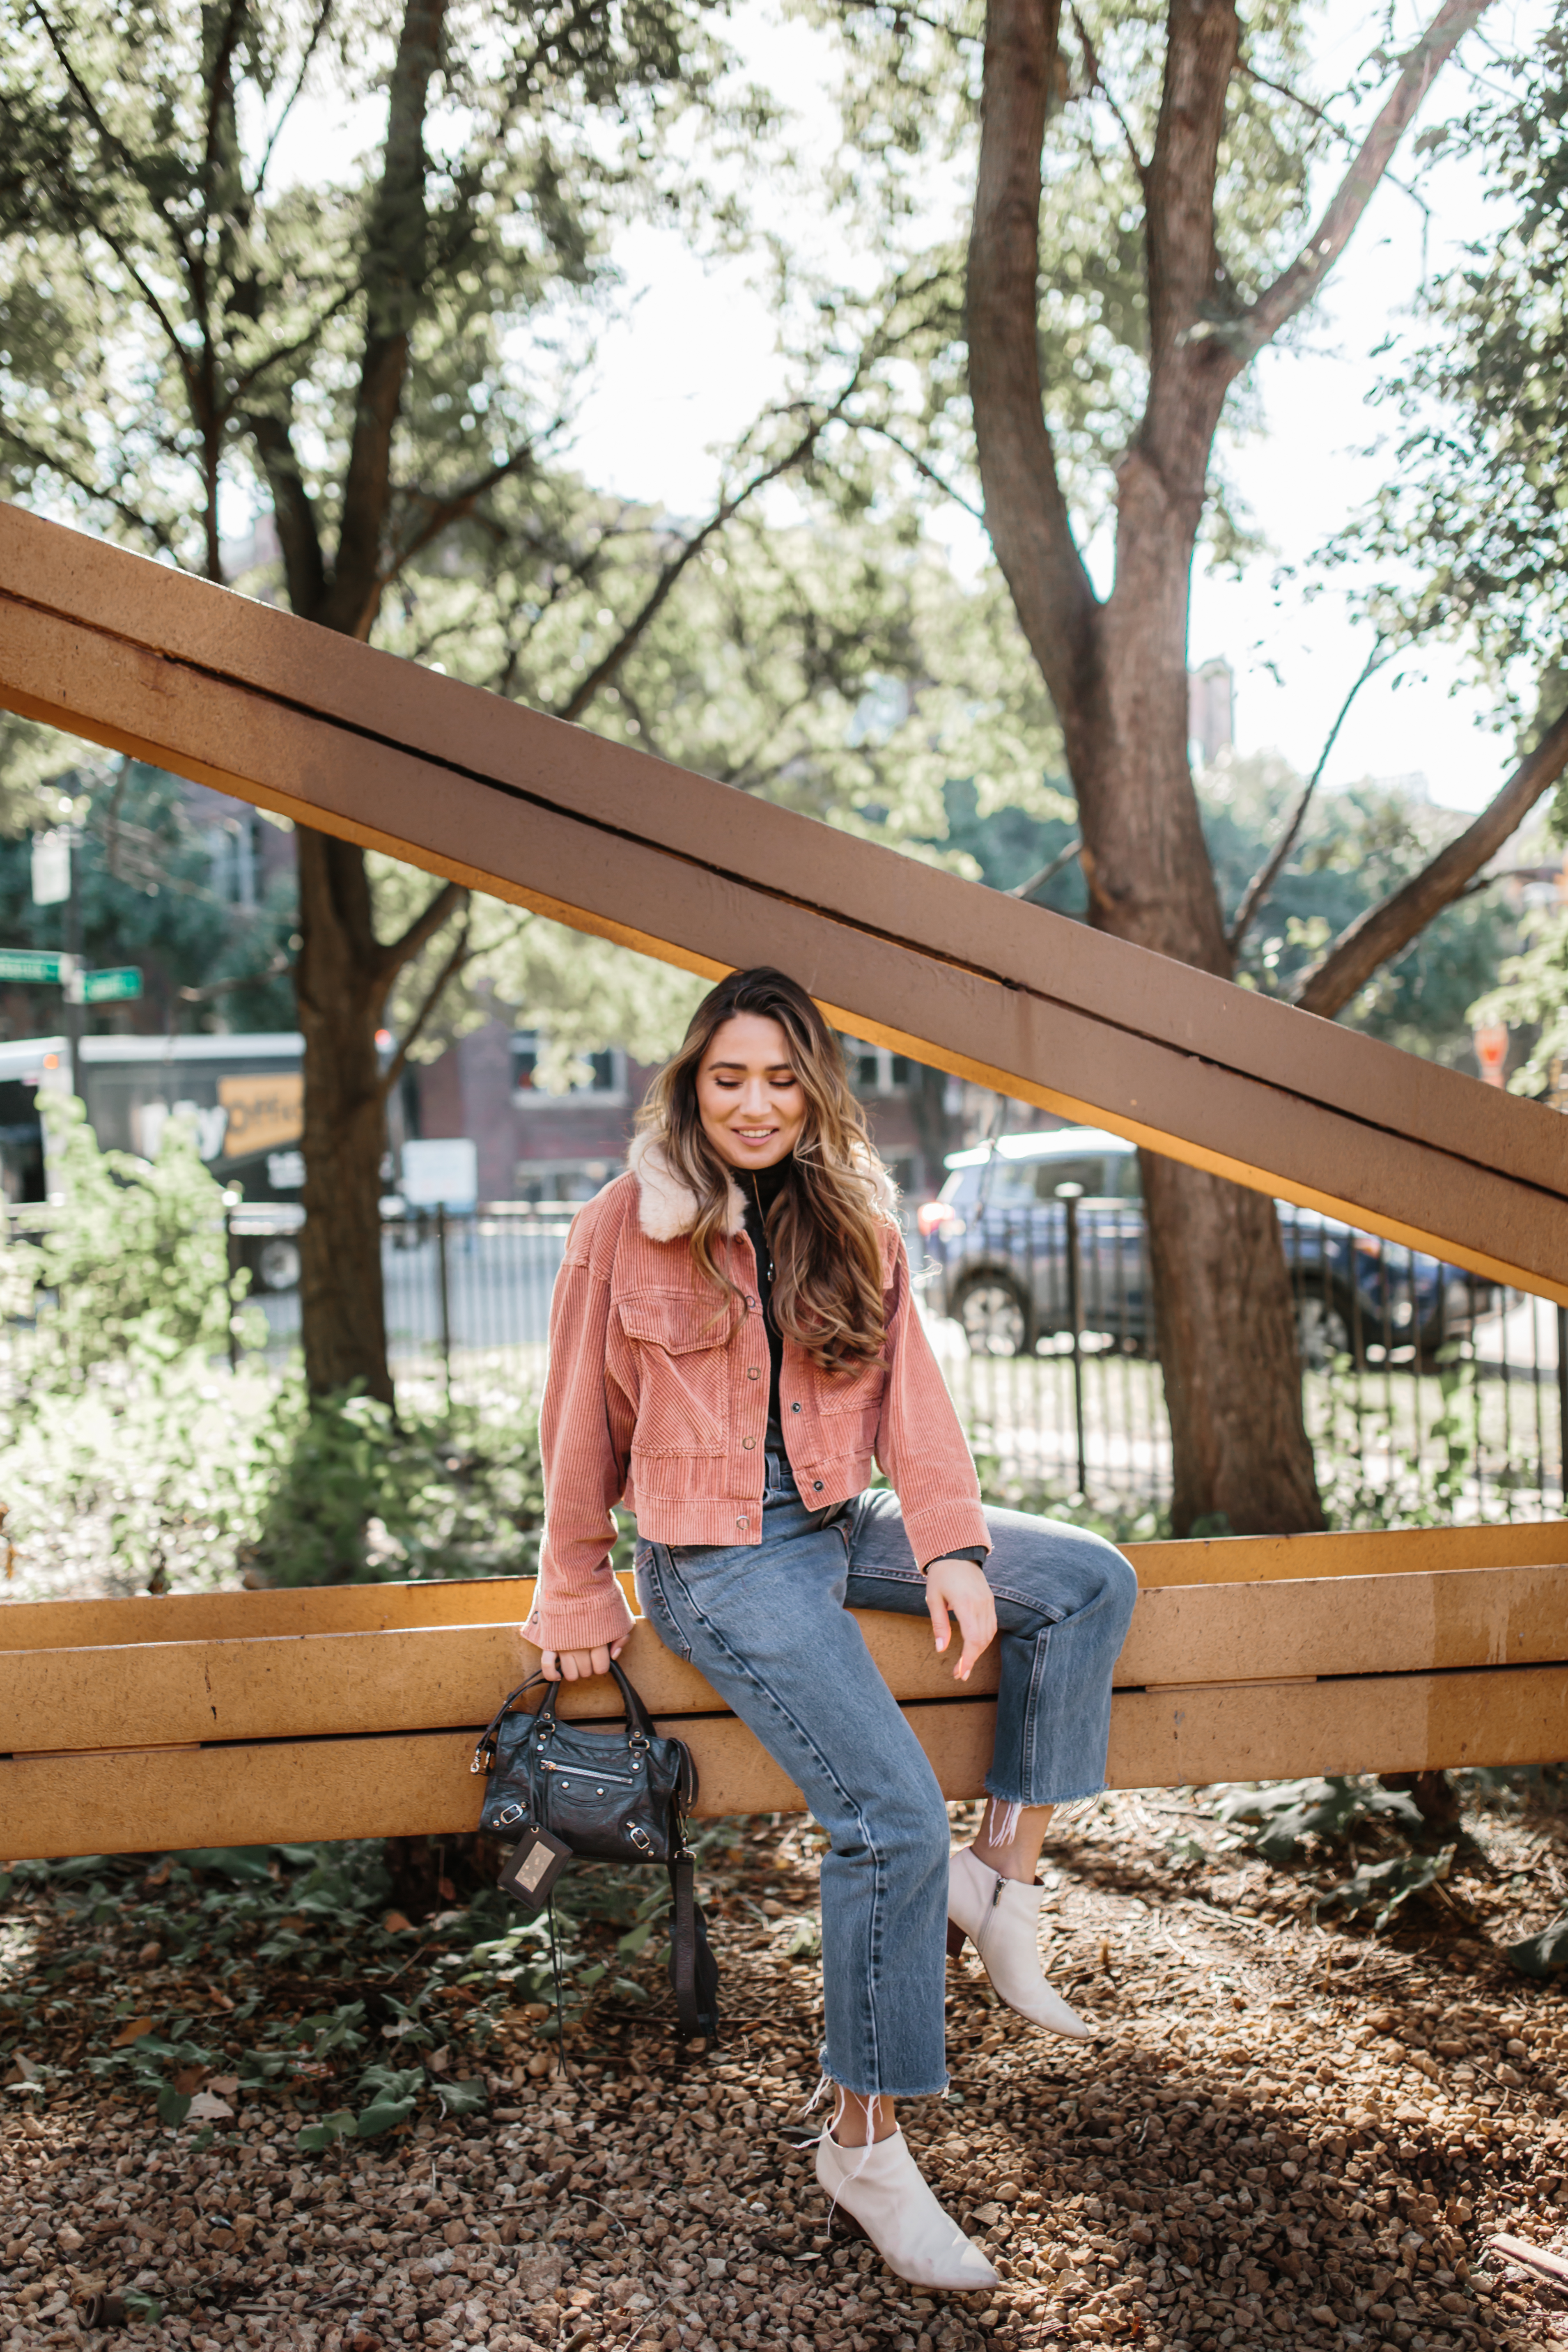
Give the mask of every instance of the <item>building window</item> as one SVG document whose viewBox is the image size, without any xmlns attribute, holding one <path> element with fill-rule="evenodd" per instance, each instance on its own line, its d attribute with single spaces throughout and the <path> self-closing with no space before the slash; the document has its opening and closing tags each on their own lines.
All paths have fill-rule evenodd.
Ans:
<svg viewBox="0 0 1568 2352">
<path fill-rule="evenodd" d="M 566 1096 L 553 1096 L 535 1087 L 535 1073 L 542 1050 L 542 1041 L 538 1032 L 514 1031 L 510 1043 L 513 1095 L 542 1106 L 555 1101 L 574 1101 L 587 1097 L 601 1098 L 626 1095 L 626 1056 L 621 1048 L 611 1048 L 583 1057 L 591 1074 L 587 1083 L 574 1088 Z"/>
<path fill-rule="evenodd" d="M 850 1083 L 858 1095 L 886 1095 L 908 1087 L 910 1080 L 910 1063 L 906 1057 L 847 1035 L 843 1041 Z"/>
</svg>

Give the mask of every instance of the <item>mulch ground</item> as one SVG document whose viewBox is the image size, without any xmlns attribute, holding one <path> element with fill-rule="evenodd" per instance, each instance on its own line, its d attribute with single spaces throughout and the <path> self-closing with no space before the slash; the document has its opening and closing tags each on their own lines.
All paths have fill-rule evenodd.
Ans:
<svg viewBox="0 0 1568 2352">
<path fill-rule="evenodd" d="M 579 2352 L 597 2344 L 713 2352 L 729 2344 L 934 2352 L 934 2347 L 1108 2342 L 1203 2347 L 1395 2344 L 1414 2350 L 1568 2344 L 1568 2302 L 1488 2253 L 1494 2229 L 1561 2249 L 1568 2242 L 1563 1983 L 1513 1975 L 1500 1950 L 1562 1908 L 1568 1834 L 1554 1796 L 1482 1791 L 1445 1888 L 1401 1911 L 1384 1937 L 1318 1924 L 1311 1896 L 1334 1874 L 1310 1850 L 1297 1872 L 1265 1867 L 1195 1800 L 1166 1792 L 1109 1799 L 1065 1823 L 1047 1853 L 1047 1967 L 1100 2032 L 1092 2047 L 1044 2039 L 994 2004 L 973 1958 L 951 1970 L 951 2095 L 904 2110 L 911 2146 L 942 2198 L 988 2247 L 1005 2282 L 990 2297 L 928 2298 L 895 2281 L 864 2243 L 829 2231 L 805 2146 L 821 2011 L 813 1927 L 816 1840 L 799 1822 L 734 1824 L 705 1856 L 702 1881 L 725 1970 L 726 2041 L 701 2063 L 677 2064 L 655 1967 L 639 2002 L 612 1973 L 570 2039 L 563 2080 L 540 2004 L 465 1958 L 462 1912 L 300 1959 L 291 1938 L 226 1957 L 220 1988 L 209 1946 L 139 1948 L 135 1887 L 83 1922 L 49 1885 L 17 1881 L 0 1921 L 0 2074 L 9 2068 L 0 2154 L 0 2345 L 258 2345 L 359 2352 L 401 2344 Z M 482 2085 L 483 2111 L 443 2117 L 433 2095 L 395 2131 L 302 2155 L 296 2136 L 333 2091 L 306 2074 L 242 2095 L 226 2059 L 183 2078 L 232 2114 L 174 2127 L 87 2061 L 147 2017 L 206 2011 L 221 2041 L 357 1999 L 393 2048 L 417 1988 L 446 2039 L 422 2054 L 430 2080 Z"/>
</svg>

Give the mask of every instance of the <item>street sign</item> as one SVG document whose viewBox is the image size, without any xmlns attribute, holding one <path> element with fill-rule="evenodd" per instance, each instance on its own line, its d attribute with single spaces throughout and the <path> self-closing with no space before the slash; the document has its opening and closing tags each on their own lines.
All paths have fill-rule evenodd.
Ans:
<svg viewBox="0 0 1568 2352">
<path fill-rule="evenodd" d="M 70 857 L 72 843 L 70 828 L 58 827 L 33 836 L 31 847 L 31 896 L 37 906 L 63 902 L 70 898 L 71 881 Z"/>
<path fill-rule="evenodd" d="M 139 967 L 122 967 L 86 972 L 81 976 L 82 1002 L 89 1004 L 137 1000 L 142 995 L 142 973 Z"/>
<path fill-rule="evenodd" d="M 51 951 L 0 950 L 0 981 L 57 985 L 68 981 L 76 971 L 79 959 L 73 956 Z"/>
</svg>

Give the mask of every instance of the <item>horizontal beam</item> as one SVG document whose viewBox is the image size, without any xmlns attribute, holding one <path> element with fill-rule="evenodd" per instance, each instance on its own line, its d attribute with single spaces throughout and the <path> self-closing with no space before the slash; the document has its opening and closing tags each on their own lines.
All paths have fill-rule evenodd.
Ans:
<svg viewBox="0 0 1568 2352">
<path fill-rule="evenodd" d="M 0 1653 L 0 1721 L 11 1749 L 30 1752 L 373 1735 L 485 1723 L 506 1692 L 532 1673 L 538 1656 L 512 1622 Z M 1568 1662 L 1568 1577 L 1560 1567 L 1155 1590 L 1142 1592 L 1114 1676 L 1117 1687 L 1208 1685 Z M 900 1704 L 979 1699 L 997 1688 L 998 1652 L 993 1644 L 961 1691 L 953 1685 L 952 1662 L 935 1654 L 926 1619 L 856 1611 L 871 1657 Z M 721 1696 L 642 1621 L 633 1627 L 623 1662 L 648 1707 L 668 1718 L 726 1712 Z M 604 1676 L 563 1692 L 562 1712 L 599 1720 L 620 1713 L 616 1686 Z"/>
<path fill-rule="evenodd" d="M 468 1731 L 47 1757 L 0 1762 L 0 1853 L 13 1859 L 456 1832 L 475 1827 L 479 1805 Z M 1109 1780 L 1113 1787 L 1170 1786 L 1312 1773 L 1542 1763 L 1568 1753 L 1568 1667 L 1546 1667 L 1192 1691 L 1121 1693 L 1113 1699 Z M 800 1794 L 733 1717 L 662 1724 L 689 1738 L 702 1775 L 701 1818 L 801 1809 Z M 950 1801 L 979 1797 L 994 1738 L 994 1703 L 981 1701 L 910 1707 L 906 1712 Z"/>
<path fill-rule="evenodd" d="M 0 508 L 0 705 L 148 759 L 200 782 L 710 976 L 763 956 L 795 971 L 844 1026 L 969 1078 L 1303 1205 L 1344 1214 L 1394 1239 L 1568 1303 L 1563 1238 L 1568 1169 L 1555 1115 L 1405 1054 L 769 804 L 10 508 Z"/>
<path fill-rule="evenodd" d="M 423 1581 L 16 1603 L 0 1609 L 0 1651 L 80 1649 L 171 1642 L 209 1642 L 526 1622 L 533 1597 L 532 1579 L 484 1578 Z M 1568 1520 L 1498 1525 L 1143 1542 L 1121 1547 L 1136 1570 L 1141 1589 L 1433 1573 L 1568 1564 Z M 635 1611 L 633 1580 L 623 1575 L 621 1585 Z"/>
</svg>

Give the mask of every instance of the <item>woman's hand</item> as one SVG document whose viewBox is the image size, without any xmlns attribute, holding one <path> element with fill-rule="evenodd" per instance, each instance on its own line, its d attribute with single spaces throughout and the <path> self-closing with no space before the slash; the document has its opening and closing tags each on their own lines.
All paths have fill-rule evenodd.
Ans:
<svg viewBox="0 0 1568 2352">
<path fill-rule="evenodd" d="M 942 1559 L 931 1563 L 926 1570 L 926 1595 L 938 1654 L 946 1652 L 951 1637 L 950 1615 L 956 1619 L 962 1638 L 961 1656 L 954 1671 L 954 1680 L 968 1681 L 973 1665 L 995 1636 L 997 1626 L 994 1601 L 983 1567 L 968 1559 Z"/>
<path fill-rule="evenodd" d="M 588 1679 L 608 1675 L 612 1659 L 618 1659 L 625 1645 L 625 1636 L 612 1644 L 559 1652 L 547 1648 L 541 1652 L 540 1671 L 548 1681 Z"/>
</svg>

